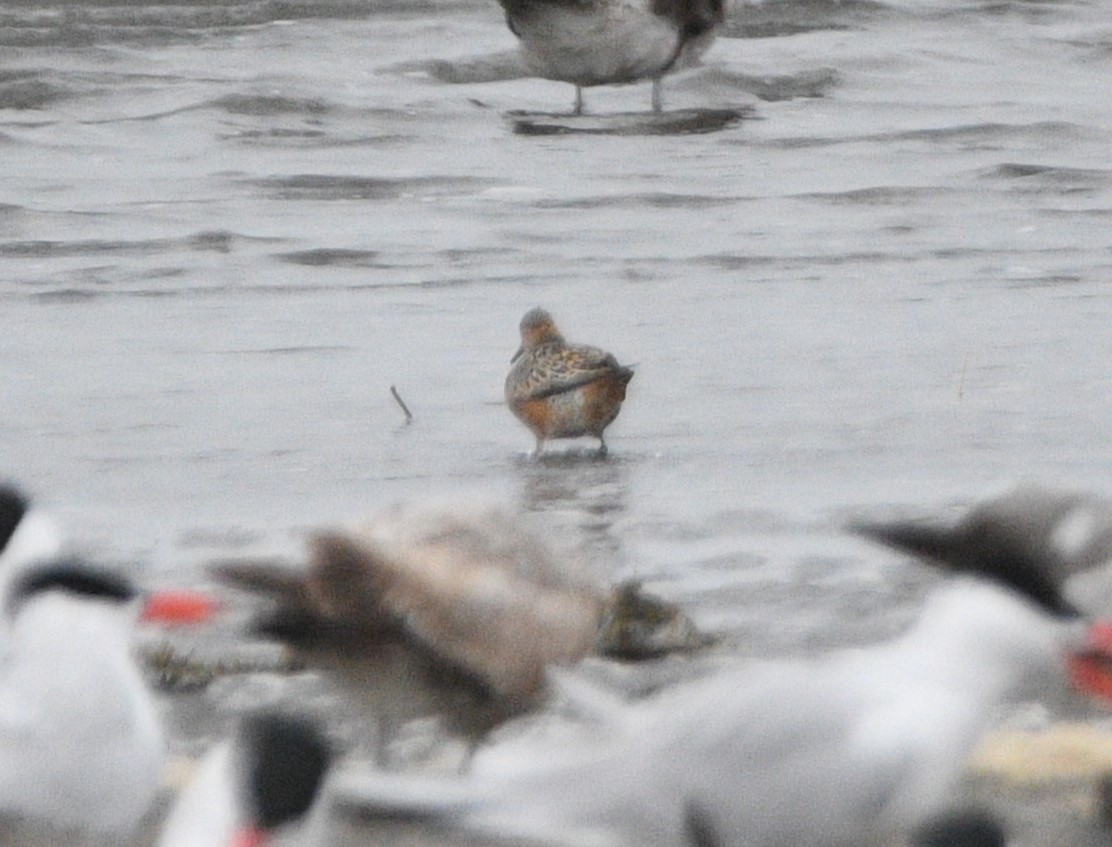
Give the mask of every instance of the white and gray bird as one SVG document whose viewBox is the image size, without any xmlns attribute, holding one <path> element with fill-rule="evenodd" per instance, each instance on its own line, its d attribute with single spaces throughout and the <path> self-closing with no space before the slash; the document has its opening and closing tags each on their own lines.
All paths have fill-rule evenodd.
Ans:
<svg viewBox="0 0 1112 847">
<path fill-rule="evenodd" d="M 910 629 L 890 642 L 807 661 L 770 662 L 723 672 L 622 710 L 590 744 L 516 742 L 477 756 L 469 778 L 435 782 L 371 772 L 338 780 L 333 791 L 338 808 L 380 818 L 426 819 L 442 826 L 559 844 L 622 845 L 745 845 L 749 847 L 860 847 L 905 837 L 945 806 L 966 759 L 995 708 L 1011 698 L 1066 684 L 1066 652 L 1081 644 L 1083 626 L 1054 591 L 1036 590 L 1005 568 L 985 579 L 961 578 L 935 591 Z"/>
<path fill-rule="evenodd" d="M 62 832 L 127 833 L 140 822 L 159 786 L 163 740 L 154 705 L 130 653 L 130 637 L 138 606 L 136 591 L 127 580 L 72 558 L 39 563 L 23 572 L 9 587 L 0 613 L 7 619 L 5 654 L 0 664 L 0 827 L 50 828 Z"/>
<path fill-rule="evenodd" d="M 652 109 L 661 112 L 661 80 L 668 72 L 692 65 L 709 47 L 725 17 L 723 0 L 500 0 L 509 29 L 518 37 L 526 66 L 540 77 L 572 83 L 576 89 L 574 114 L 583 114 L 582 87 L 652 80 Z"/>
<path fill-rule="evenodd" d="M 62 547 L 62 536 L 54 520 L 40 510 L 33 509 L 27 496 L 16 485 L 0 481 L 0 598 L 7 593 L 7 588 L 19 575 L 22 571 L 36 562 L 49 560 L 60 555 Z M 0 630 L 0 641 L 4 636 Z"/>
<path fill-rule="evenodd" d="M 158 847 L 263 847 L 270 844 L 316 844 L 306 827 L 311 826 L 311 812 L 332 759 L 328 742 L 314 723 L 303 717 L 270 711 L 245 716 L 234 738 L 215 746 L 200 762 L 192 780 L 180 794 L 163 825 Z"/>
<path fill-rule="evenodd" d="M 161 784 L 162 734 L 153 702 L 131 653 L 132 627 L 140 614 L 155 622 L 174 618 L 160 610 L 166 595 L 152 595 L 143 600 L 128 579 L 76 557 L 60 555 L 59 533 L 51 520 L 30 507 L 28 499 L 14 486 L 0 483 L 0 844 L 120 843 L 138 826 Z"/>
</svg>

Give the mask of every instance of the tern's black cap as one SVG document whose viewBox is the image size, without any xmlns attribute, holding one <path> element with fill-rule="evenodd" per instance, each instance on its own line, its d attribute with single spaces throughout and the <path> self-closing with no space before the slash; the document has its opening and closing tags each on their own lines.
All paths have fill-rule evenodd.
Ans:
<svg viewBox="0 0 1112 847">
<path fill-rule="evenodd" d="M 63 592 L 76 597 L 120 603 L 127 603 L 139 595 L 131 581 L 121 575 L 93 565 L 79 558 L 72 557 L 54 560 L 34 567 L 21 576 L 12 586 L 7 602 L 8 613 L 12 614 L 31 598 L 49 592 Z"/>
<path fill-rule="evenodd" d="M 1054 564 L 1041 555 L 1039 550 L 996 524 L 978 521 L 960 524 L 955 527 L 944 527 L 915 522 L 859 523 L 851 525 L 851 531 L 955 572 L 972 574 L 988 579 L 1017 591 L 1053 615 L 1061 617 L 1075 617 L 1080 613 L 1062 594 Z"/>
<path fill-rule="evenodd" d="M 29 502 L 23 493 L 15 486 L 9 483 L 0 482 L 0 553 L 3 552 L 27 511 L 29 507 Z"/>
<path fill-rule="evenodd" d="M 327 742 L 315 725 L 307 719 L 277 712 L 265 712 L 246 718 L 240 730 L 247 802 L 255 824 L 265 831 L 301 817 L 311 807 L 331 761 L 331 751 Z"/>
</svg>

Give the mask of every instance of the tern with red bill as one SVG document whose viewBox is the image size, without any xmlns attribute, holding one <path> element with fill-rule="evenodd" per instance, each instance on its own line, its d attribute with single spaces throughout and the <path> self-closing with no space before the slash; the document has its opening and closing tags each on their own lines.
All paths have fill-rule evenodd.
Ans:
<svg viewBox="0 0 1112 847">
<path fill-rule="evenodd" d="M 314 723 L 303 717 L 275 712 L 265 712 L 245 717 L 234 738 L 216 746 L 200 761 L 193 779 L 180 794 L 164 824 L 158 847 L 264 847 L 273 843 L 307 843 L 317 847 L 324 843 L 313 839 L 307 828 L 314 825 L 311 813 L 331 761 L 330 745 Z"/>
<path fill-rule="evenodd" d="M 99 842 L 116 844 L 139 824 L 159 786 L 162 757 L 162 734 L 151 697 L 131 656 L 131 632 L 139 613 L 154 621 L 164 619 L 156 596 L 154 611 L 142 610 L 143 600 L 128 579 L 76 557 L 58 557 L 56 538 L 42 531 L 48 524 L 28 508 L 28 500 L 11 486 L 0 486 L 0 567 L 6 568 L 0 600 L 0 636 L 3 652 L 0 662 L 0 844 Z"/>
<path fill-rule="evenodd" d="M 60 555 L 62 547 L 62 536 L 56 524 L 49 516 L 38 510 L 32 509 L 29 499 L 18 487 L 6 482 L 0 482 L 0 597 L 6 594 L 9 586 L 25 568 L 32 566 L 35 562 L 52 559 Z M 3 621 L 0 621 L 0 641 L 3 637 Z"/>
<path fill-rule="evenodd" d="M 142 602 L 129 580 L 76 559 L 61 559 L 35 565 L 10 586 L 2 613 L 7 618 L 6 655 L 0 670 L 0 833 L 15 825 L 61 832 L 124 834 L 138 824 L 159 787 L 163 738 L 152 701 L 130 653 L 132 627 Z"/>
<path fill-rule="evenodd" d="M 1092 625 L 1085 648 L 1069 658 L 1070 677 L 1075 686 L 1094 696 L 1112 702 L 1112 624 L 1098 619 L 1112 616 L 1112 501 L 1093 493 L 1057 489 L 1027 482 L 970 506 L 956 521 L 906 520 L 855 523 L 852 530 L 902 552 L 949 567 L 955 571 L 992 577 L 1002 575 L 1045 602 L 1056 604 L 1062 613 L 1077 609 L 1098 621 Z"/>
</svg>

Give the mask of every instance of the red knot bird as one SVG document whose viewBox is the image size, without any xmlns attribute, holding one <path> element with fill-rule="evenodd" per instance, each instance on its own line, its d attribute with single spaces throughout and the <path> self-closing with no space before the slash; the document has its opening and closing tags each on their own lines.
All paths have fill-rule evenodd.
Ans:
<svg viewBox="0 0 1112 847">
<path fill-rule="evenodd" d="M 652 80 L 652 110 L 661 111 L 661 79 L 666 73 L 693 64 L 708 48 L 725 16 L 723 0 L 523 0 L 500 0 L 510 29 L 519 39 L 525 64 L 534 73 L 544 78 L 572 83 L 576 86 L 575 115 L 583 112 L 582 87 Z"/>
<path fill-rule="evenodd" d="M 633 372 L 632 368 L 620 365 L 612 354 L 592 346 L 568 344 L 558 330 L 550 314 L 536 307 L 523 317 L 520 326 L 522 345 L 511 360 L 513 364 L 505 382 L 505 398 L 510 409 L 533 433 L 537 440 L 536 453 L 539 457 L 545 440 L 589 436 L 600 440 L 599 455 L 606 455 L 604 431 L 617 417 Z"/>
</svg>

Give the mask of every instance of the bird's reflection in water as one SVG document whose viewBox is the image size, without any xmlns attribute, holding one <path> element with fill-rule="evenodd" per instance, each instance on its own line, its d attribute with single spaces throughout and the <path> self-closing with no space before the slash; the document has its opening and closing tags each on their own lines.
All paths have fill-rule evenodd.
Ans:
<svg viewBox="0 0 1112 847">
<path fill-rule="evenodd" d="M 628 460 L 612 457 L 598 457 L 594 451 L 571 450 L 530 459 L 521 463 L 518 470 L 522 483 L 521 508 L 523 512 L 538 515 L 537 520 L 555 538 L 573 550 L 599 581 L 612 580 L 625 569 L 626 557 L 621 538 L 615 531 L 615 526 L 628 512 Z"/>
</svg>

